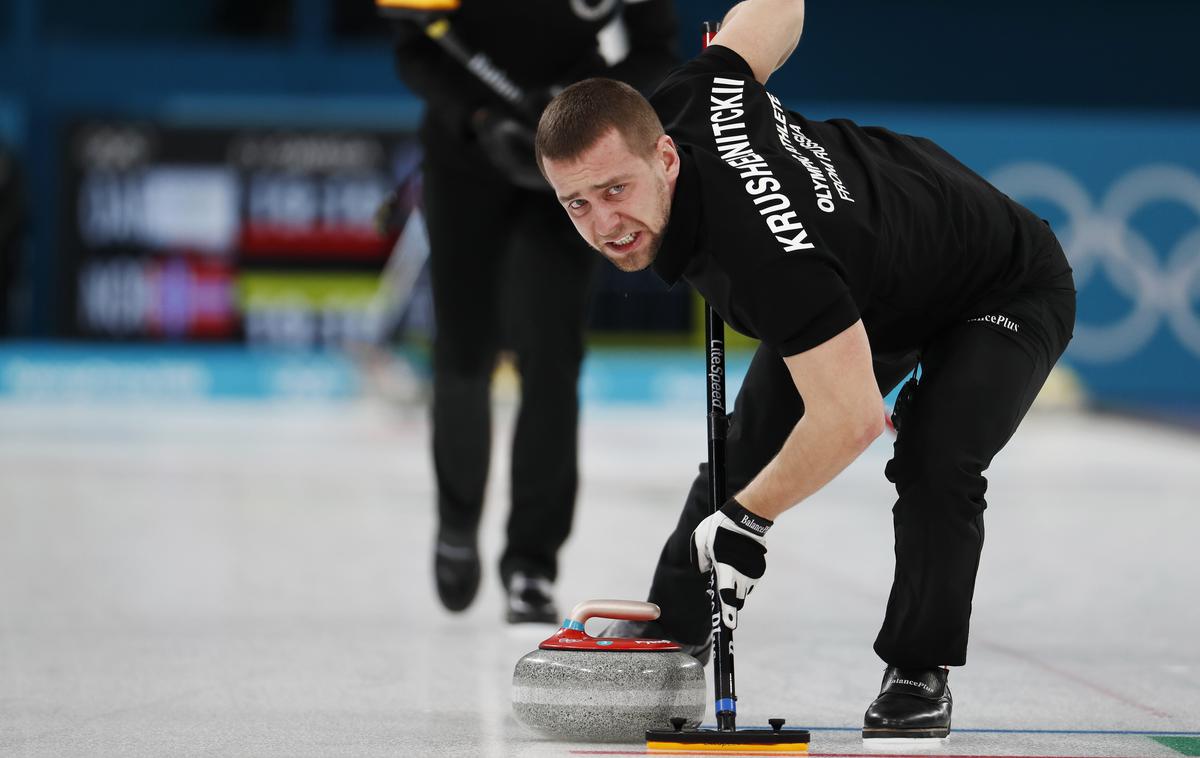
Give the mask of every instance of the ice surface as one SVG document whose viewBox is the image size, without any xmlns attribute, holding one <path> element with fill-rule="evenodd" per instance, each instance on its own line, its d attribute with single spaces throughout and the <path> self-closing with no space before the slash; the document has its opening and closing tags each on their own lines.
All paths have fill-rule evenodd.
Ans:
<svg viewBox="0 0 1200 758">
<path fill-rule="evenodd" d="M 506 506 L 510 414 L 499 413 L 484 542 L 485 584 L 475 607 L 456 617 L 439 609 L 431 582 L 432 489 L 424 412 L 367 401 L 348 405 L 206 404 L 174 408 L 0 405 L 0 754 L 16 756 L 534 756 L 638 753 L 641 746 L 567 745 L 530 736 L 512 719 L 508 700 L 512 666 L 550 630 L 505 626 L 495 569 Z M 1032 415 L 991 469 L 986 545 L 977 589 L 969 665 L 951 672 L 956 727 L 943 755 L 1178 756 L 1143 734 L 1061 734 L 1061 730 L 1200 733 L 1200 436 L 1109 417 L 1055 411 Z M 814 729 L 813 755 L 864 753 L 857 731 L 883 671 L 871 648 L 891 579 L 891 490 L 881 474 L 890 446 L 882 439 L 832 485 L 782 518 L 769 537 L 768 573 L 743 613 L 737 637 L 740 724 L 759 726 L 775 715 Z M 581 503 L 557 590 L 562 610 L 588 597 L 643 597 L 657 553 L 704 451 L 704 418 L 677 410 L 588 406 L 583 419 Z"/>
</svg>

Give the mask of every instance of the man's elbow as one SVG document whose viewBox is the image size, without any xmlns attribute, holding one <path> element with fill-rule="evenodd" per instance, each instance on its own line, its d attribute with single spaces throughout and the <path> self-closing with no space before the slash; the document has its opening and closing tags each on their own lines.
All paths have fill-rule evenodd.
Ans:
<svg viewBox="0 0 1200 758">
<path fill-rule="evenodd" d="M 871 445 L 883 432 L 886 426 L 882 407 L 873 407 L 868 411 L 861 412 L 853 426 L 853 434 L 854 444 L 858 452 L 861 452 Z"/>
</svg>

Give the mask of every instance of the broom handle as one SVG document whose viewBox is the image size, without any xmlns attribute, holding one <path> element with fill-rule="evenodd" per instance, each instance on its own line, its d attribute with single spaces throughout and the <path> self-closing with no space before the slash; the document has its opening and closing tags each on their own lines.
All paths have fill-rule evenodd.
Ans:
<svg viewBox="0 0 1200 758">
<path fill-rule="evenodd" d="M 712 306 L 706 303 L 705 312 L 705 330 L 707 350 L 708 400 L 708 449 L 710 506 L 714 513 L 724 504 L 726 497 L 725 468 L 725 442 L 726 436 L 724 323 Z M 714 566 L 709 576 L 709 592 L 711 605 L 714 653 L 714 688 L 716 721 L 719 731 L 736 731 L 736 700 L 732 630 L 725 626 L 722 619 Z M 703 46 L 707 47 L 719 27 L 719 22 L 703 22 Z"/>
<path fill-rule="evenodd" d="M 709 393 L 708 434 L 709 492 L 711 507 L 714 512 L 722 506 L 726 498 L 725 477 L 725 444 L 727 421 L 724 404 L 725 382 L 724 323 L 711 305 L 705 305 L 708 385 Z M 709 583 L 714 639 L 714 669 L 715 712 L 719 731 L 734 731 L 736 727 L 736 696 L 734 680 L 733 634 L 722 621 L 715 568 L 709 574 Z"/>
<path fill-rule="evenodd" d="M 427 38 L 437 45 L 478 81 L 536 126 L 541 111 L 532 113 L 532 106 L 527 91 L 514 81 L 483 52 L 467 44 L 456 34 L 449 15 L 462 4 L 456 0 L 375 0 L 376 8 L 383 17 L 414 23 L 422 30 Z"/>
</svg>

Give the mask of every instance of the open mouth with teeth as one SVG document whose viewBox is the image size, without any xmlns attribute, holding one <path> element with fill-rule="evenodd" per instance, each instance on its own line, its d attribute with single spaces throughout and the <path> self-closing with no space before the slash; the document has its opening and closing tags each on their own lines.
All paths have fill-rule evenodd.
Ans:
<svg viewBox="0 0 1200 758">
<path fill-rule="evenodd" d="M 625 252 L 634 248 L 637 244 L 641 237 L 641 232 L 632 232 L 616 240 L 610 241 L 605 243 L 607 247 L 618 252 Z"/>
</svg>

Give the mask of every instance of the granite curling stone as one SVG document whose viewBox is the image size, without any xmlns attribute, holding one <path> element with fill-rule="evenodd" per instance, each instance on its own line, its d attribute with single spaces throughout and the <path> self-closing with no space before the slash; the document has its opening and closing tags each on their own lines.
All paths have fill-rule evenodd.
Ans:
<svg viewBox="0 0 1200 758">
<path fill-rule="evenodd" d="M 513 712 L 518 721 L 530 730 L 553 738 L 577 741 L 644 741 L 646 729 L 669 728 L 672 718 L 685 719 L 686 725 L 697 726 L 704 716 L 706 704 L 706 681 L 702 664 L 670 640 L 601 638 L 592 637 L 584 631 L 584 623 L 592 617 L 646 621 L 658 618 L 659 608 L 652 603 L 618 600 L 592 600 L 579 603 L 558 631 L 518 661 L 513 674 Z"/>
</svg>

